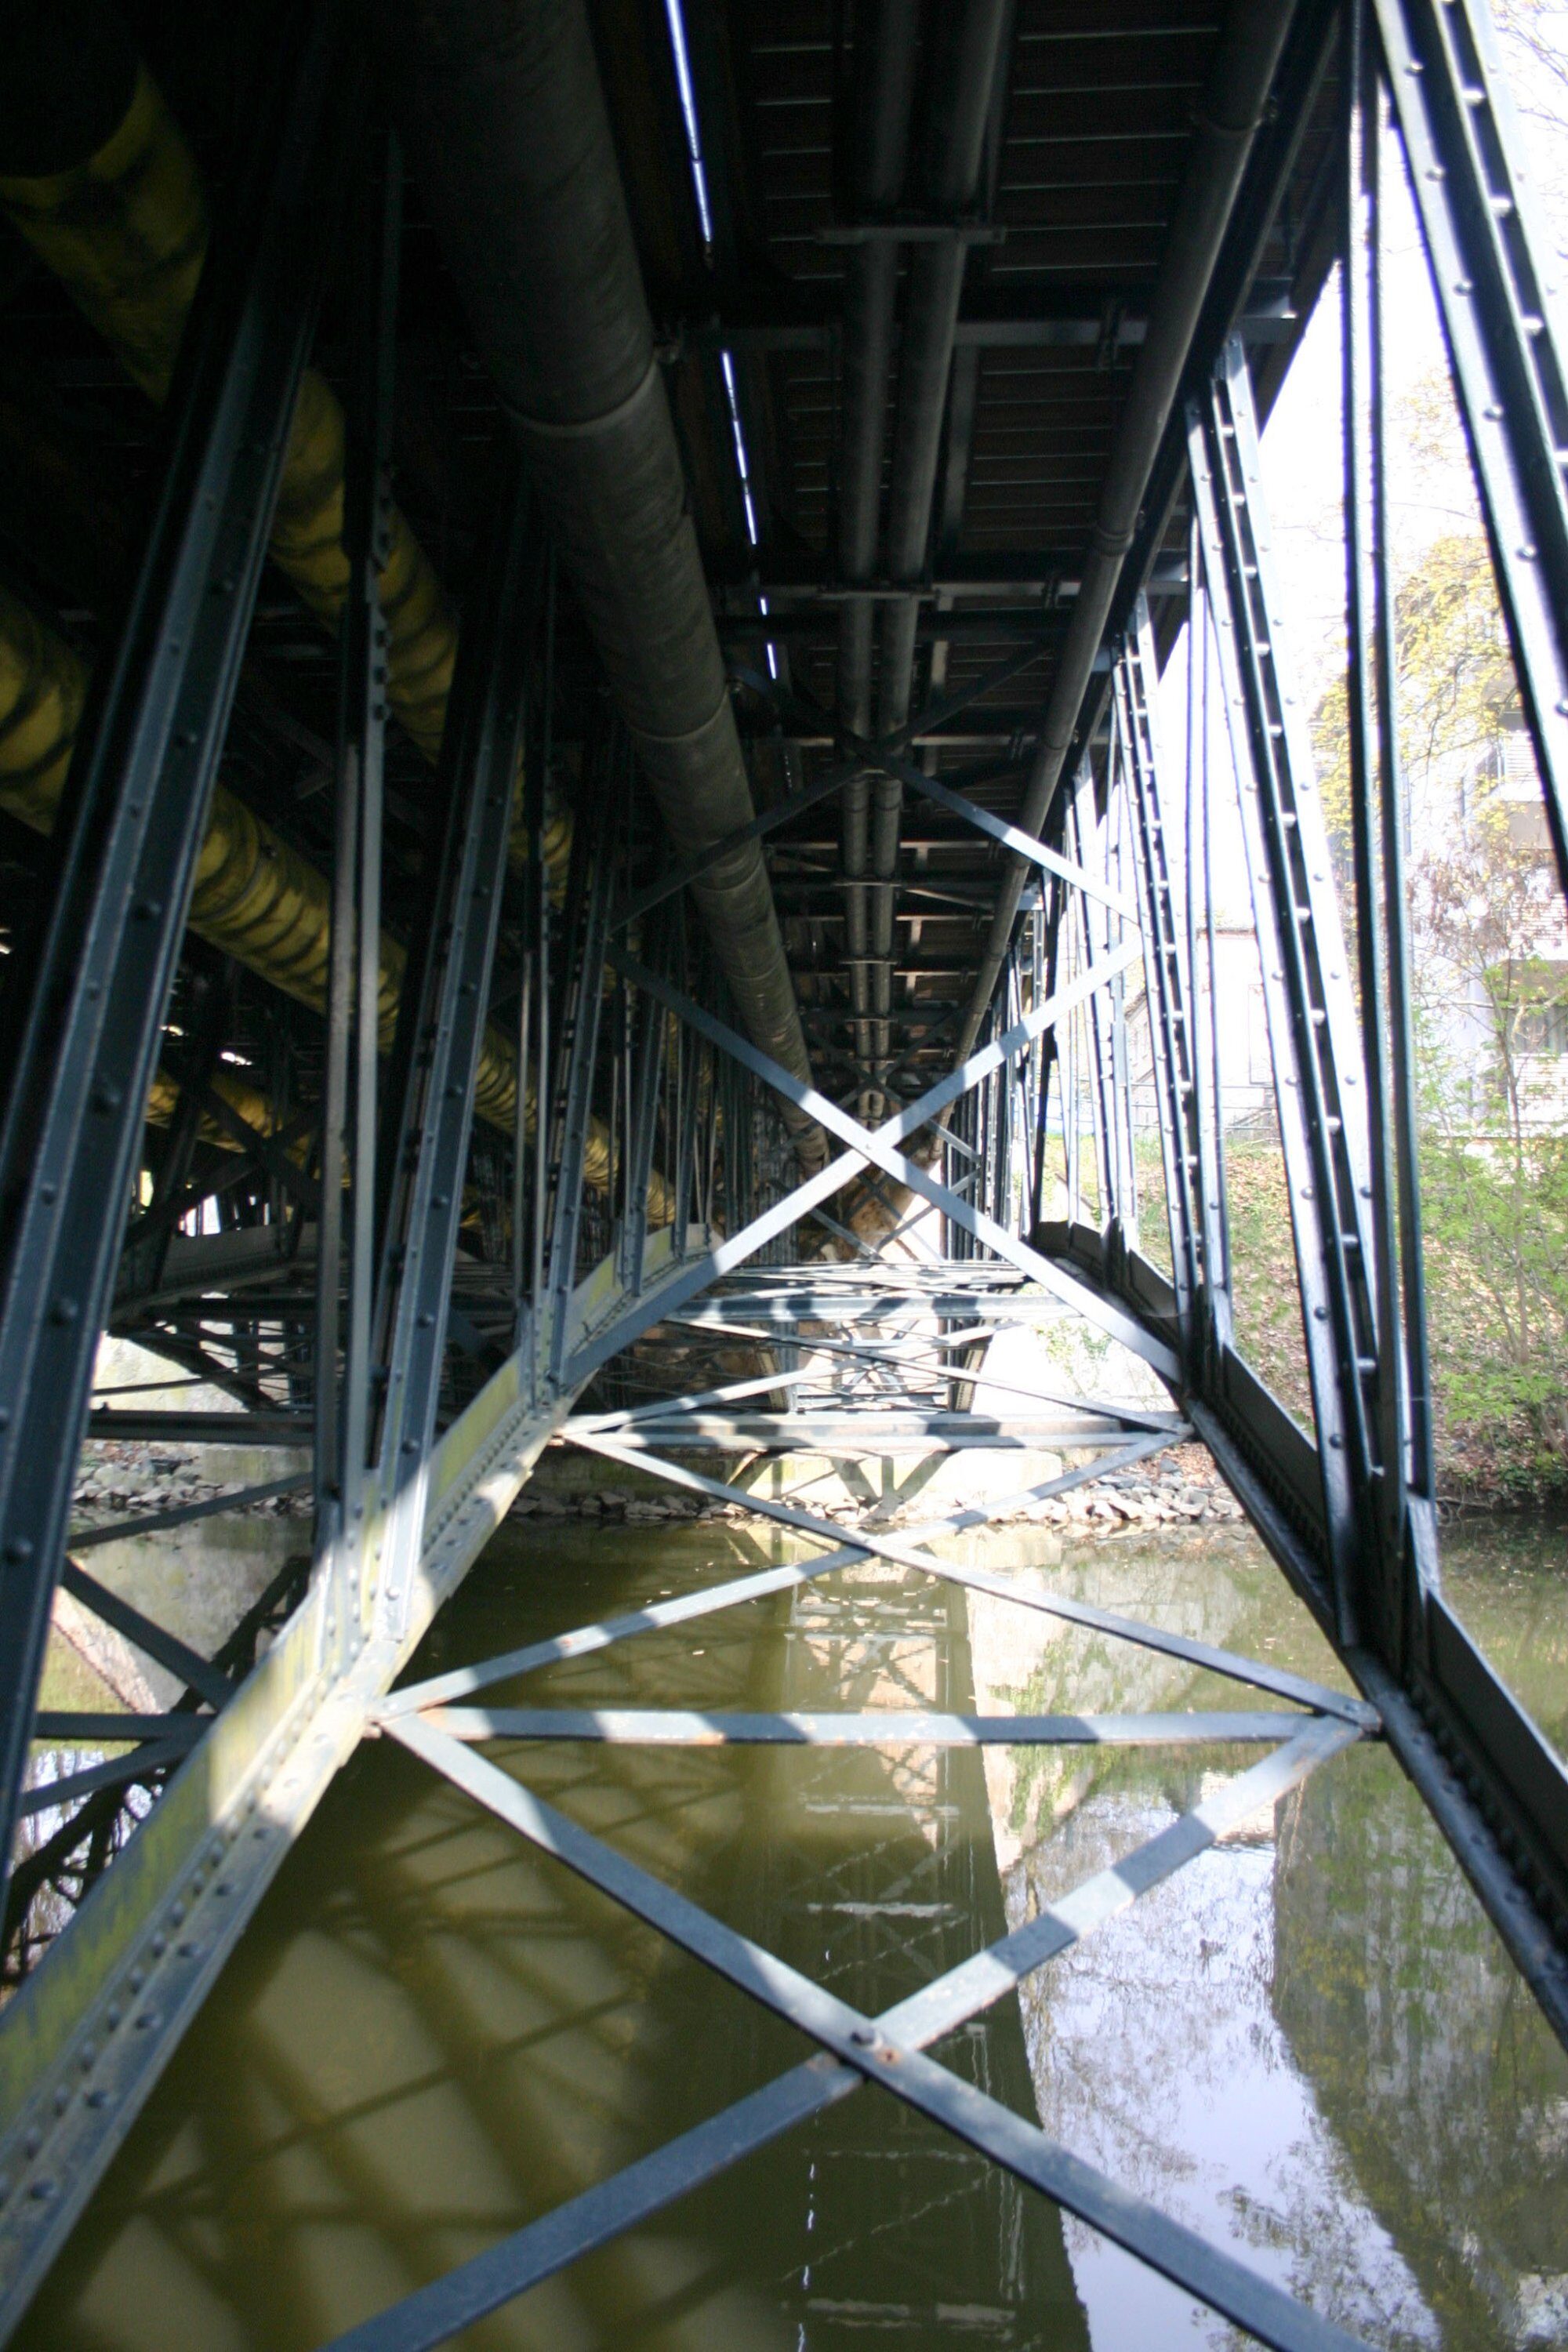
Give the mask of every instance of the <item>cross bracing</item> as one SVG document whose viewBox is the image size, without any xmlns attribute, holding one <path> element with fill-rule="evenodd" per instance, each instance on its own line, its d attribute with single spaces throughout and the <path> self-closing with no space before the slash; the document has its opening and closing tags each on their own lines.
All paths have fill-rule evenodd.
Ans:
<svg viewBox="0 0 1568 2352">
<path fill-rule="evenodd" d="M 70 17 L 28 7 L 0 151 L 17 365 L 0 509 L 0 889 L 8 937 L 0 1186 L 0 1697 L 11 1876 L 0 2050 L 0 2315 L 14 2329 L 292 1843 L 361 1740 L 384 1736 L 819 2045 L 805 2065 L 342 2338 L 366 2349 L 437 2343 L 826 2105 L 900 2099 L 1269 2345 L 1352 2339 L 947 2070 L 929 2047 L 1355 1741 L 1383 1739 L 1419 1789 L 1555 2031 L 1568 2039 L 1568 1797 L 1561 1762 L 1443 1597 L 1437 1553 L 1389 575 L 1379 192 L 1409 169 L 1559 868 L 1568 708 L 1568 420 L 1540 238 L 1481 0 L 1131 5 L 601 6 L 294 8 L 126 15 L 95 0 Z M 1164 1835 L 876 2018 L 705 1914 L 530 1790 L 530 1753 L 556 1743 L 809 1747 L 1247 1743 L 1269 1748 Z M 1177 1655 L 1240 1686 L 1228 1710 L 998 1717 L 935 1706 L 700 1712 L 487 1705 L 497 1680 L 829 1579 L 868 1559 Z M 1063 1466 L 912 1529 L 754 1493 L 801 1558 L 409 1687 L 399 1677 L 551 1442 L 721 1501 L 733 1459 L 1047 1453 Z M 974 1567 L 931 1544 L 1198 1435 L 1341 1658 L 1356 1697 Z M 310 1544 L 207 1656 L 95 1578 L 69 1510 L 80 1438 L 107 1433 L 300 1447 L 310 1460 L 247 1495 L 311 1494 Z M 1334 262 L 1343 314 L 1352 872 L 1343 907 L 1281 614 L 1257 436 Z M 1237 1350 L 1209 846 L 1230 793 L 1246 853 L 1312 1411 L 1303 1429 Z M 175 1680 L 170 1706 L 110 1717 L 39 1707 L 40 1662 L 61 1592 Z M 1155 1404 L 985 1373 L 994 1334 L 1071 1317 L 1139 1362 Z M 134 1337 L 232 1412 L 98 1392 L 101 1334 Z M 1187 662 L 1187 740 L 1161 740 L 1160 676 Z M 148 1538 L 214 1510 L 210 1500 L 142 1516 Z M 93 1759 L 37 1780 L 37 1747 Z"/>
</svg>

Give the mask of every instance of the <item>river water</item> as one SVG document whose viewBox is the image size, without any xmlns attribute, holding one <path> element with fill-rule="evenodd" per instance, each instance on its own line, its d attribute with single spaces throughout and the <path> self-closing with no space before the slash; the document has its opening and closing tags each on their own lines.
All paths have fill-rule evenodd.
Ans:
<svg viewBox="0 0 1568 2352">
<path fill-rule="evenodd" d="M 542 1858 L 387 1741 L 367 1745 L 330 1794 L 157 2090 L 16 2340 L 30 2352 L 304 2352 L 807 2055 L 800 2038 Z M 1359 1747 L 940 2048 L 937 2054 L 1163 2207 L 1220 2239 L 1379 2347 L 1568 2347 L 1568 2069 L 1416 1799 L 1381 1750 Z M 1189 2300 L 894 2103 L 869 2088 L 460 2338 L 477 2352 L 841 2352 L 973 2345 L 1004 2352 L 1139 2352 L 1237 2340 Z M 581 1745 L 499 1751 L 530 1786 L 772 1949 L 874 2013 L 1149 1836 L 1257 1750 L 899 1752 L 605 1748 Z M 1118 1710 L 1237 1703 L 1232 1686 L 1094 1633 L 874 1565 L 537 1674 L 504 1693 L 536 1704 Z M 783 1557 L 771 1538 L 738 1527 L 550 1527 L 507 1528 L 426 1641 L 419 1671 L 474 1658 Z M 1043 1530 L 964 1538 L 965 1557 L 1338 1682 L 1333 1659 L 1249 1533 L 1209 1529 L 1069 1546 Z M 1568 1726 L 1568 1544 L 1561 1531 L 1491 1524 L 1447 1543 L 1450 1594 L 1558 1741 Z"/>
</svg>

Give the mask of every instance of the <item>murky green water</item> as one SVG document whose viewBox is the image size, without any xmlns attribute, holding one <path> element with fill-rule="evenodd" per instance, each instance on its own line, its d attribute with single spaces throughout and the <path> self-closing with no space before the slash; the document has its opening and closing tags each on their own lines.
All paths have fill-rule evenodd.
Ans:
<svg viewBox="0 0 1568 2352">
<path fill-rule="evenodd" d="M 132 2136 L 17 2342 L 74 2352 L 303 2352 L 805 2055 L 800 2039 L 542 1858 L 388 1743 L 373 1744 L 333 1790 Z M 1386 2347 L 1568 2347 L 1568 2063 L 1546 2032 L 1415 1797 L 1382 1753 L 1359 1748 L 1037 1979 L 938 2053 L 1090 2158 Z M 1209 2315 L 921 2121 L 868 2089 L 460 2339 L 485 2350 L 831 2352 L 871 2343 L 1123 2352 L 1234 2341 Z M 804 1969 L 875 2011 L 1152 1832 L 1241 1758 L 1234 1751 L 952 1754 L 559 1748 L 507 1757 L 551 1801 Z M 985 1603 L 968 1620 L 925 1580 L 869 1570 L 539 1674 L 513 1688 L 542 1703 L 834 1706 L 1021 1704 L 1114 1709 L 1208 1704 L 1225 1687 L 1151 1654 Z M 733 1528 L 509 1530 L 436 1630 L 420 1664 L 452 1664 L 756 1564 L 768 1546 Z M 1115 1607 L 1331 1677 L 1330 1656 L 1250 1537 L 1205 1532 L 1068 1550 L 1047 1534 L 999 1531 L 970 1550 Z M 1557 1737 L 1568 1714 L 1568 1545 L 1490 1530 L 1448 1546 L 1454 1599 Z"/>
</svg>

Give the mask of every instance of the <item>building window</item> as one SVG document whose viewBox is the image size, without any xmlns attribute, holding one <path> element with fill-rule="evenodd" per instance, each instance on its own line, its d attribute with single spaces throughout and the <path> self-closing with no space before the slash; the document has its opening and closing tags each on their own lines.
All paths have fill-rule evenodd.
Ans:
<svg viewBox="0 0 1568 2352">
<path fill-rule="evenodd" d="M 1568 1055 L 1568 1001 L 1526 1005 L 1516 1015 L 1515 1033 L 1515 1049 L 1523 1054 L 1555 1056 Z"/>
</svg>

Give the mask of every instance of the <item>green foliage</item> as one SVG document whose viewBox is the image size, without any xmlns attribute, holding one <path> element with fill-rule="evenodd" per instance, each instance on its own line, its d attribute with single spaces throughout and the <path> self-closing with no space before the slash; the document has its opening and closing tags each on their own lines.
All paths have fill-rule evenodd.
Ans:
<svg viewBox="0 0 1568 2352">
<path fill-rule="evenodd" d="M 1398 587 L 1394 601 L 1401 761 L 1407 779 L 1423 792 L 1482 761 L 1505 730 L 1518 724 L 1518 696 L 1485 541 L 1478 531 L 1459 531 L 1439 538 L 1423 551 L 1420 567 Z M 1321 696 L 1310 721 L 1314 759 L 1342 900 L 1348 906 L 1352 889 L 1352 817 L 1346 686 L 1342 672 L 1332 678 Z M 1426 385 L 1407 404 L 1402 425 L 1418 446 L 1421 415 L 1436 393 Z"/>
<path fill-rule="evenodd" d="M 1561 994 L 1563 940 L 1559 888 L 1542 828 L 1499 789 L 1505 749 L 1521 744 L 1517 688 L 1486 543 L 1479 530 L 1456 529 L 1429 541 L 1395 587 L 1395 656 L 1416 1037 L 1420 1172 L 1439 1467 L 1447 1488 L 1521 1493 L 1568 1482 L 1568 1138 L 1543 1124 L 1538 1070 L 1525 1054 L 1531 1011 Z M 1343 677 L 1321 696 L 1313 719 L 1314 748 L 1342 902 L 1351 905 L 1351 782 Z M 1447 385 L 1429 382 L 1406 398 L 1397 425 L 1406 464 L 1438 479 L 1455 425 Z M 1240 1214 L 1258 1228 L 1251 1245 L 1267 1264 L 1289 1233 L 1283 1180 L 1247 1175 Z M 1256 1322 L 1258 1368 L 1296 1412 L 1304 1385 L 1284 1356 L 1282 1331 L 1249 1302 L 1238 1271 L 1238 1307 Z"/>
<path fill-rule="evenodd" d="M 1237 1346 L 1247 1362 L 1304 1428 L 1312 1427 L 1312 1410 L 1302 1333 L 1299 1285 L 1283 1158 L 1278 1144 L 1239 1144 L 1232 1140 L 1226 1149 L 1226 1180 L 1233 1276 L 1233 1308 Z"/>
<path fill-rule="evenodd" d="M 1353 901 L 1353 866 L 1346 686 L 1343 675 L 1332 678 L 1319 699 L 1311 719 L 1311 740 L 1314 764 L 1340 903 L 1347 911 Z"/>
<path fill-rule="evenodd" d="M 1409 869 L 1420 1119 L 1420 1164 L 1436 1403 L 1444 1466 L 1452 1483 L 1527 1492 L 1568 1477 L 1568 1391 L 1563 1370 L 1568 1330 L 1568 1139 L 1543 1125 L 1524 1047 L 1524 1016 L 1558 986 L 1542 948 L 1562 927 L 1558 887 L 1542 831 L 1516 835 L 1496 782 L 1499 748 L 1518 736 L 1518 696 L 1485 546 L 1467 535 L 1439 541 L 1398 598 L 1401 734 L 1406 773 L 1425 806 Z M 1456 1013 L 1463 1011 L 1482 1047 L 1457 1045 Z"/>
<path fill-rule="evenodd" d="M 1440 1483 L 1446 1494 L 1528 1498 L 1568 1485 L 1568 1389 L 1562 1369 L 1568 1359 L 1568 1138 L 1526 1134 L 1516 1153 L 1450 1135 L 1436 1121 L 1423 1125 L 1421 1177 Z M 1312 1415 L 1283 1160 L 1277 1147 L 1252 1144 L 1228 1149 L 1226 1163 L 1237 1345 L 1276 1397 L 1310 1432 Z"/>
<path fill-rule="evenodd" d="M 1563 1379 L 1564 1344 L 1568 1339 L 1568 1138 L 1536 1132 L 1476 1141 L 1456 1135 L 1433 1119 L 1422 1127 L 1421 1175 L 1430 1330 L 1441 1459 L 1451 1485 L 1525 1493 L 1568 1482 L 1568 1391 Z"/>
<path fill-rule="evenodd" d="M 1479 532 L 1448 533 L 1424 549 L 1420 565 L 1397 591 L 1395 621 L 1401 751 L 1406 772 L 1416 777 L 1483 760 L 1506 729 L 1517 722 L 1518 695 L 1487 549 Z"/>
</svg>

